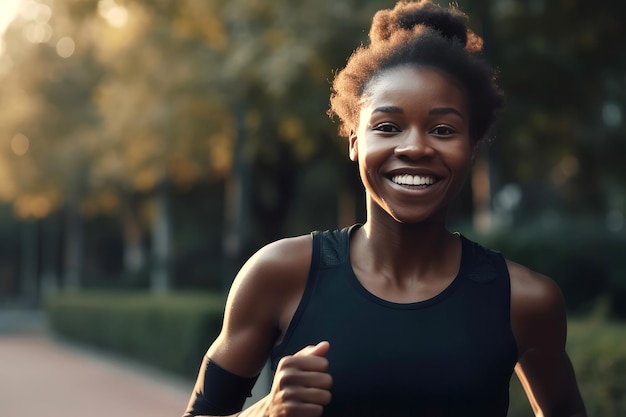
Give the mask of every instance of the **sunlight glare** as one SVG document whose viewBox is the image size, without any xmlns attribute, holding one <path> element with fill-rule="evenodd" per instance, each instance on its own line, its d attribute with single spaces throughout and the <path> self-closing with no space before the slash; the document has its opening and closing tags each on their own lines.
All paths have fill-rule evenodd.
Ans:
<svg viewBox="0 0 626 417">
<path fill-rule="evenodd" d="M 32 21 L 36 19 L 38 15 L 38 11 L 39 5 L 36 1 L 32 0 L 23 0 L 19 9 L 19 14 L 21 18 L 28 21 Z"/>
<path fill-rule="evenodd" d="M 111 26 L 120 28 L 126 24 L 128 20 L 128 10 L 124 7 L 119 5 L 113 0 L 100 0 L 98 4 L 98 12 Z"/>
<path fill-rule="evenodd" d="M 52 15 L 52 10 L 50 6 L 43 4 L 39 4 L 36 10 L 36 15 L 34 19 L 37 23 L 44 24 L 48 23 Z"/>
<path fill-rule="evenodd" d="M 0 38 L 3 36 L 6 29 L 15 18 L 19 8 L 20 4 L 20 0 L 2 0 L 0 3 Z"/>
</svg>

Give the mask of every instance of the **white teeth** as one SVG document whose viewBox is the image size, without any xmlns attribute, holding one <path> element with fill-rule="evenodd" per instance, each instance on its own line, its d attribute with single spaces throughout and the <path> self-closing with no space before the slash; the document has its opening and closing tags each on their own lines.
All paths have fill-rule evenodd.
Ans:
<svg viewBox="0 0 626 417">
<path fill-rule="evenodd" d="M 432 185 L 436 180 L 432 177 L 421 176 L 405 175 L 397 175 L 392 177 L 392 181 L 397 184 L 404 185 Z"/>
</svg>

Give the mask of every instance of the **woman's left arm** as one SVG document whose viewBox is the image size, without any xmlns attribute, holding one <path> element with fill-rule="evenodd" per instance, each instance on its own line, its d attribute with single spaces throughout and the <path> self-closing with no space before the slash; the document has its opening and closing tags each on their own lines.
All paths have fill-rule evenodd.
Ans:
<svg viewBox="0 0 626 417">
<path fill-rule="evenodd" d="M 583 401 L 579 391 L 573 367 L 565 349 L 567 334 L 567 327 L 565 305 L 560 289 L 553 281 L 520 265 L 510 262 L 508 264 L 511 277 L 511 321 L 518 347 L 519 356 L 515 370 L 525 390 L 536 417 L 587 417 Z"/>
</svg>

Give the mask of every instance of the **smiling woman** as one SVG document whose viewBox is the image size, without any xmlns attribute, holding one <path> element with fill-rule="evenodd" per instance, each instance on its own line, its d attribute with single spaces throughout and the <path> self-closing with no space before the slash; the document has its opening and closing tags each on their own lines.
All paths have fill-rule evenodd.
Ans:
<svg viewBox="0 0 626 417">
<path fill-rule="evenodd" d="M 369 44 L 357 48 L 333 80 L 330 114 L 339 118 L 339 133 L 348 139 L 349 156 L 358 166 L 366 197 L 366 221 L 340 230 L 321 231 L 276 241 L 259 250 L 242 268 L 230 290 L 222 331 L 205 356 L 185 416 L 292 416 L 329 417 L 374 416 L 505 417 L 509 411 L 509 382 L 515 370 L 537 416 L 586 417 L 586 413 L 565 347 L 565 308 L 559 289 L 552 281 L 446 228 L 447 209 L 467 178 L 477 144 L 486 138 L 504 101 L 492 67 L 481 57 L 482 40 L 467 27 L 467 17 L 455 7 L 445 9 L 426 0 L 402 0 L 392 9 L 381 10 L 373 17 Z M 274 373 L 273 386 L 266 397 L 239 413 L 267 358 Z"/>
</svg>

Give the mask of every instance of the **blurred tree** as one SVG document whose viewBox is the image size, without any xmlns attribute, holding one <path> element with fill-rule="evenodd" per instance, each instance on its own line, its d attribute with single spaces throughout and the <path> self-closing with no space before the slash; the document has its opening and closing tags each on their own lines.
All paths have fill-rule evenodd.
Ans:
<svg viewBox="0 0 626 417">
<path fill-rule="evenodd" d="M 210 223 L 211 230 L 195 230 L 215 238 L 221 233 L 224 258 L 224 285 L 254 248 L 286 234 L 301 233 L 314 228 L 344 226 L 358 219 L 362 190 L 355 168 L 346 156 L 346 144 L 337 138 L 335 125 L 326 116 L 331 77 L 354 48 L 365 41 L 373 10 L 393 6 L 396 0 L 299 0 L 161 0 L 150 2 L 127 0 L 69 0 L 58 2 L 32 0 L 8 32 L 6 53 L 0 56 L 0 102 L 5 110 L 0 115 L 0 200 L 11 203 L 20 218 L 46 221 L 45 230 L 55 230 L 51 214 L 64 208 L 65 240 L 54 233 L 28 234 L 51 241 L 37 246 L 54 254 L 59 241 L 66 242 L 65 285 L 79 286 L 84 246 L 84 220 L 102 215 L 118 217 L 124 244 L 123 258 L 127 277 L 142 273 L 152 266 L 151 288 L 162 293 L 174 285 L 170 276 L 180 230 L 195 220 L 173 216 L 172 196 L 206 183 L 215 201 L 223 201 L 223 218 Z M 622 33 L 618 19 L 626 6 L 621 2 L 592 5 L 557 1 L 482 0 L 461 5 L 485 37 L 488 57 L 501 70 L 500 81 L 508 97 L 508 108 L 500 123 L 489 170 L 498 174 L 495 188 L 515 180 L 526 184 L 525 203 L 537 211 L 545 202 L 532 206 L 532 194 L 545 198 L 542 188 L 557 192 L 562 206 L 591 211 L 625 205 L 617 196 L 626 188 L 626 177 L 618 157 L 624 148 L 625 57 L 605 51 L 618 49 Z M 471 191 L 463 195 L 471 203 Z"/>
<path fill-rule="evenodd" d="M 203 2 L 186 2 L 178 8 L 164 2 L 154 9 L 169 17 L 175 14 L 177 22 L 185 22 L 186 33 L 205 34 L 211 60 L 204 67 L 206 74 L 199 79 L 208 79 L 211 94 L 219 96 L 224 119 L 229 121 L 230 146 L 227 150 L 226 198 L 224 247 L 226 264 L 224 275 L 228 285 L 234 271 L 256 246 L 283 235 L 297 180 L 297 167 L 321 154 L 337 155 L 340 149 L 333 126 L 325 116 L 329 92 L 329 79 L 332 75 L 332 69 L 341 66 L 347 55 L 361 39 L 354 39 L 354 34 L 367 27 L 371 13 L 377 2 L 369 2 L 370 8 L 348 2 L 321 2 L 312 0 L 295 3 L 286 1 L 242 1 L 212 2 L 210 6 Z M 351 37 L 344 37 L 345 32 L 351 33 Z"/>
<path fill-rule="evenodd" d="M 90 140 L 94 137 L 90 133 L 97 118 L 90 97 L 101 73 L 88 50 L 82 55 L 80 60 L 67 61 L 60 58 L 54 44 L 51 23 L 52 10 L 48 2 L 29 2 L 20 17 L 20 25 L 7 33 L 7 58 L 12 62 L 13 70 L 4 73 L 2 98 L 5 102 L 3 106 L 2 121 L 3 137 L 9 140 L 11 144 L 3 149 L 3 159 L 6 171 L 3 181 L 3 200 L 12 201 L 18 217 L 32 221 L 45 218 L 58 206 L 65 203 L 71 214 L 86 190 L 85 173 Z M 74 221 L 68 223 L 67 240 L 69 247 L 74 249 L 67 252 L 70 258 L 66 264 L 66 285 L 74 287 L 79 286 L 81 236 L 76 217 Z M 23 244 L 24 251 L 35 251 L 31 254 L 21 253 L 24 258 L 37 259 L 36 251 L 40 245 L 35 239 L 29 244 Z M 44 244 L 43 248 L 52 248 L 53 245 Z M 37 234 L 28 234 L 34 239 Z"/>
<path fill-rule="evenodd" d="M 626 107 L 626 55 L 612 52 L 622 50 L 622 42 L 626 33 L 622 21 L 626 13 L 626 3 L 619 0 L 588 2 L 530 0 L 526 1 L 492 0 L 490 9 L 493 23 L 492 59 L 501 70 L 500 79 L 508 98 L 508 107 L 501 121 L 496 149 L 499 162 L 497 166 L 503 183 L 517 181 L 525 186 L 528 213 L 535 213 L 549 204 L 572 213 L 604 216 L 610 207 L 616 187 L 622 195 L 626 189 L 626 173 L 618 156 L 625 150 L 626 124 L 623 117 Z"/>
<path fill-rule="evenodd" d="M 289 2 L 163 1 L 153 3 L 71 0 L 62 3 L 28 2 L 32 10 L 14 26 L 9 38 L 9 53 L 19 71 L 9 73 L 6 97 L 12 96 L 25 101 L 14 113 L 6 113 L 5 137 L 15 136 L 14 142 L 26 149 L 18 161 L 12 154 L 4 187 L 5 201 L 13 201 L 19 216 L 43 218 L 62 205 L 67 205 L 68 254 L 66 283 L 78 287 L 82 251 L 80 217 L 116 212 L 123 220 L 128 271 L 141 270 L 144 224 L 139 213 L 152 213 L 153 288 L 165 292 L 169 286 L 167 271 L 171 256 L 171 230 L 167 190 L 211 178 L 225 181 L 230 203 L 226 242 L 238 241 L 231 256 L 235 262 L 247 255 L 240 253 L 256 245 L 251 239 L 266 241 L 281 235 L 297 178 L 296 167 L 330 145 L 332 153 L 337 150 L 333 125 L 325 118 L 330 72 L 358 42 L 341 36 L 349 25 L 366 26 L 367 8 L 358 8 L 362 20 L 356 19 L 350 4 L 303 2 L 296 5 Z M 140 207 L 141 195 L 154 195 L 148 211 Z M 44 31 L 44 37 L 27 37 L 29 29 Z M 28 169 L 29 176 L 17 175 L 18 170 Z M 260 217 L 250 218 L 253 209 Z"/>
</svg>

